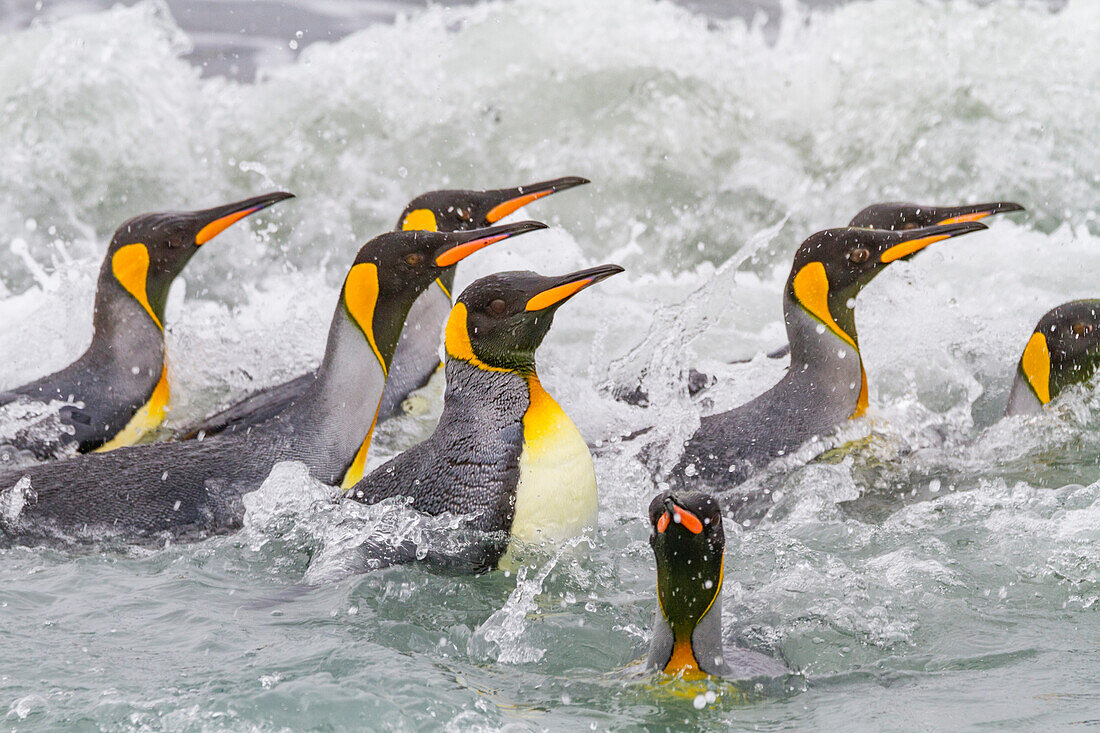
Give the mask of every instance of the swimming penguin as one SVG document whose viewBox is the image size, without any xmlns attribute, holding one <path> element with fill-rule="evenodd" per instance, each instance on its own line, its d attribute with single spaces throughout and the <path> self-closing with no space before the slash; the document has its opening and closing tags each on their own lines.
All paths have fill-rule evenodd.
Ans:
<svg viewBox="0 0 1100 733">
<path fill-rule="evenodd" d="M 1085 382 L 1091 378 L 1100 364 L 1100 299 L 1088 299 L 1067 302 L 1051 310 L 1041 318 L 1029 340 L 1018 363 L 1005 414 L 1007 416 L 1037 413 L 1067 387 Z"/>
<path fill-rule="evenodd" d="M 977 221 L 898 232 L 861 228 L 832 229 L 816 233 L 803 242 L 797 252 L 784 292 L 784 316 L 792 351 L 789 372 L 776 386 L 748 403 L 727 412 L 703 417 L 699 428 L 686 443 L 683 456 L 669 478 L 672 484 L 721 490 L 734 487 L 759 468 L 845 420 L 861 416 L 867 405 L 867 382 L 859 349 L 854 314 L 855 300 L 861 289 L 892 262 L 909 258 L 935 242 L 987 228 Z M 749 494 L 730 497 L 728 508 L 739 522 L 753 517 L 766 506 L 755 506 L 762 497 Z"/>
<path fill-rule="evenodd" d="M 931 206 L 902 202 L 889 202 L 875 204 L 864 208 L 849 222 L 848 226 L 896 231 L 908 230 L 930 226 L 977 221 L 994 214 L 1024 211 L 1024 207 L 1014 202 L 998 202 L 953 206 Z M 632 388 L 625 385 L 614 390 L 613 395 L 616 399 L 632 405 L 649 407 L 649 395 L 639 382 Z M 692 368 L 688 371 L 686 387 L 689 395 L 693 397 L 717 382 L 714 377 Z M 786 344 L 766 354 L 767 358 L 778 359 L 790 355 L 790 345 Z M 730 363 L 746 363 L 750 359 L 739 359 Z"/>
<path fill-rule="evenodd" d="M 460 190 L 441 190 L 420 195 L 411 201 L 398 219 L 397 230 L 468 231 L 491 226 L 529 203 L 549 195 L 588 183 L 587 178 L 565 177 L 512 188 L 480 191 Z M 402 413 L 402 405 L 410 393 L 424 386 L 440 366 L 439 351 L 440 335 L 451 306 L 451 298 L 456 266 L 447 267 L 434 284 L 422 293 L 410 311 L 395 353 L 379 412 L 380 422 Z M 227 409 L 180 431 L 180 437 L 189 438 L 213 435 L 227 429 L 234 430 L 261 422 L 277 413 L 307 388 L 313 377 L 312 371 L 279 385 L 253 393 Z"/>
<path fill-rule="evenodd" d="M 688 680 L 697 680 L 709 676 L 738 681 L 783 677 L 792 673 L 782 662 L 761 653 L 743 649 L 727 650 L 723 646 L 721 600 L 724 571 L 725 538 L 718 501 L 702 492 L 676 494 L 667 491 L 654 498 L 649 507 L 650 543 L 656 559 L 658 601 L 647 667 Z"/>
<path fill-rule="evenodd" d="M 577 292 L 622 271 L 618 265 L 605 265 L 557 277 L 546 277 L 530 272 L 501 272 L 475 281 L 462 293 L 451 312 L 445 328 L 446 386 L 444 409 L 432 436 L 374 470 L 348 492 L 347 497 L 370 505 L 391 497 L 411 497 L 411 508 L 432 516 L 447 512 L 468 517 L 465 528 L 483 533 L 487 540 L 448 569 L 477 572 L 512 563 L 521 546 L 554 543 L 573 537 L 595 525 L 597 510 L 596 478 L 588 447 L 574 424 L 539 382 L 534 354 L 549 330 L 556 310 Z M 387 554 L 372 545 L 362 545 L 355 564 L 367 569 L 413 559 L 413 552 Z"/>
<path fill-rule="evenodd" d="M 201 211 L 142 214 L 124 223 L 114 234 L 99 274 L 94 309 L 94 332 L 90 346 L 75 362 L 58 372 L 0 394 L 0 424 L 19 426 L 0 434 L 0 461 L 44 460 L 94 450 L 105 451 L 132 444 L 162 422 L 170 395 L 164 349 L 164 311 L 170 285 L 200 247 L 238 220 L 293 196 L 289 193 L 277 192 Z"/>
<path fill-rule="evenodd" d="M 0 541 L 31 543 L 54 539 L 72 542 L 117 536 L 134 542 L 165 537 L 192 538 L 239 528 L 244 515 L 242 496 L 258 488 L 278 461 L 304 462 L 315 479 L 334 484 L 365 459 L 387 371 L 404 321 L 416 297 L 446 268 L 481 248 L 506 238 L 546 227 L 538 222 L 521 222 L 469 233 L 399 232 L 380 235 L 360 249 L 341 290 L 322 364 L 309 389 L 278 416 L 249 430 L 198 441 L 146 444 L 0 473 L 0 487 L 7 510 L 0 515 Z"/>
</svg>

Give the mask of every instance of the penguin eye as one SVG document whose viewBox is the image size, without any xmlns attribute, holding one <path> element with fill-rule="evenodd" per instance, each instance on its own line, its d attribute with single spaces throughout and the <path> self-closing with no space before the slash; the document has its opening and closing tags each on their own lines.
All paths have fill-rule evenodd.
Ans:
<svg viewBox="0 0 1100 733">
<path fill-rule="evenodd" d="M 919 224 L 915 222 L 907 222 L 900 227 L 901 230 L 912 230 L 920 228 Z"/>
<path fill-rule="evenodd" d="M 849 261 L 855 264 L 861 264 L 865 262 L 869 259 L 870 253 L 868 249 L 864 248 L 858 248 L 851 251 L 848 256 Z"/>
<path fill-rule="evenodd" d="M 1076 337 L 1081 337 L 1090 333 L 1093 329 L 1093 325 L 1083 322 L 1076 322 L 1070 327 Z"/>
<path fill-rule="evenodd" d="M 490 310 L 495 314 L 498 315 L 502 314 L 506 308 L 506 302 L 501 299 L 494 299 L 489 305 Z"/>
<path fill-rule="evenodd" d="M 463 221 L 468 223 L 472 223 L 474 219 L 473 214 L 471 209 L 458 207 L 455 212 L 459 219 Z"/>
<path fill-rule="evenodd" d="M 406 255 L 404 259 L 405 263 L 411 266 L 417 266 L 421 264 L 425 259 L 423 254 L 417 253 L 413 253 Z"/>
</svg>

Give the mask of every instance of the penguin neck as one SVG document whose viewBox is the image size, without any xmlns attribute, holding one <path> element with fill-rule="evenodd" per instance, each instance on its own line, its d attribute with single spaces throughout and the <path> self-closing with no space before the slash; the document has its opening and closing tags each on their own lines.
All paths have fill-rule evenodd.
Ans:
<svg viewBox="0 0 1100 733">
<path fill-rule="evenodd" d="M 674 592 L 672 579 L 662 579 L 664 574 L 658 573 L 658 602 L 655 616 L 656 626 L 650 650 L 649 667 L 660 669 L 667 674 L 679 674 L 689 680 L 708 675 L 720 676 L 725 667 L 722 639 L 722 603 L 721 599 L 722 579 L 720 571 L 713 597 L 709 606 L 698 620 L 682 619 L 674 624 L 667 617 L 664 599 Z"/>
<path fill-rule="evenodd" d="M 1037 397 L 1021 368 L 1018 365 L 1015 378 L 1013 382 L 1004 414 L 1006 417 L 1018 415 L 1029 415 L 1038 414 L 1043 409 L 1044 405 Z"/>
<path fill-rule="evenodd" d="M 373 344 L 348 312 L 343 291 L 330 329 L 325 355 L 310 387 L 288 412 L 288 419 L 282 421 L 286 429 L 293 431 L 293 453 L 306 461 L 315 477 L 327 483 L 338 484 L 354 463 L 364 463 L 390 364 L 393 357 L 401 327 L 417 293 L 380 294 L 376 301 L 372 320 Z"/>
<path fill-rule="evenodd" d="M 827 309 L 813 314 L 795 298 L 788 286 L 784 299 L 784 315 L 791 351 L 788 380 L 809 381 L 832 401 L 843 414 L 838 419 L 862 417 L 867 405 L 867 382 L 854 321 L 854 312 L 849 311 L 846 323 L 839 323 Z"/>
<path fill-rule="evenodd" d="M 84 357 L 94 359 L 98 368 L 107 370 L 119 380 L 128 381 L 138 378 L 145 379 L 147 374 L 152 374 L 154 383 L 161 373 L 164 357 L 163 306 L 154 320 L 149 311 L 118 283 L 109 272 L 100 278 L 95 300 L 93 320 L 93 339 Z"/>
</svg>

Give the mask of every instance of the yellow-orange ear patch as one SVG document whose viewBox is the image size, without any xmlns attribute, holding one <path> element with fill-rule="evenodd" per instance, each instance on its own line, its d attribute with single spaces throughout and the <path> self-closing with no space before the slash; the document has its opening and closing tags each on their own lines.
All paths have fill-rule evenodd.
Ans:
<svg viewBox="0 0 1100 733">
<path fill-rule="evenodd" d="M 1051 369 L 1050 354 L 1046 339 L 1043 334 L 1036 332 L 1030 338 L 1021 358 L 1020 365 L 1029 384 L 1040 402 L 1045 405 L 1050 402 L 1050 373 Z"/>
<path fill-rule="evenodd" d="M 472 364 L 483 370 L 505 372 L 511 371 L 504 368 L 491 366 L 480 360 L 473 351 L 467 324 L 468 310 L 464 303 L 458 302 L 452 309 L 445 327 L 444 342 L 446 353 L 451 357 Z"/>
<path fill-rule="evenodd" d="M 836 335 L 858 351 L 858 347 L 854 341 L 836 322 L 829 309 L 828 302 L 829 283 L 824 266 L 821 262 L 811 262 L 802 268 L 796 275 L 793 281 L 793 288 L 795 297 L 809 313 L 819 320 Z"/>
<path fill-rule="evenodd" d="M 361 263 L 352 267 L 346 279 L 344 287 L 344 302 L 349 313 L 363 333 L 380 364 L 384 375 L 388 375 L 387 365 L 378 348 L 373 331 L 373 319 L 378 300 L 379 286 L 377 267 L 374 263 Z"/>
<path fill-rule="evenodd" d="M 859 349 L 853 338 L 839 327 L 828 308 L 828 281 L 824 266 L 821 262 L 812 262 L 801 269 L 796 275 L 793 282 L 794 295 L 802 306 L 837 336 L 859 353 Z M 864 415 L 868 404 L 868 392 L 866 375 L 860 356 L 861 387 L 856 406 L 850 420 Z"/>
<path fill-rule="evenodd" d="M 149 302 L 147 290 L 148 271 L 150 262 L 148 250 L 144 244 L 136 243 L 121 247 L 112 257 L 112 271 L 116 279 L 124 289 L 132 295 L 143 307 L 159 328 L 163 331 L 163 326 L 159 318 L 153 311 Z"/>
<path fill-rule="evenodd" d="M 437 221 L 434 212 L 428 209 L 416 209 L 408 214 L 404 219 L 402 223 L 402 229 L 406 231 L 414 230 L 429 231 L 438 231 Z"/>
</svg>

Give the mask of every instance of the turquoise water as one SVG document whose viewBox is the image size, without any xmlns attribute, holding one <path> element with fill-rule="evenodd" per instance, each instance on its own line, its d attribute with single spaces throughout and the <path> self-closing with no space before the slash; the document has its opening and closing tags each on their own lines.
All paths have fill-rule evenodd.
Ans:
<svg viewBox="0 0 1100 733">
<path fill-rule="evenodd" d="M 1072 392 L 1039 419 L 1000 421 L 1014 363 L 1040 314 L 1068 298 L 1093 297 L 1100 260 L 1098 115 L 1100 5 L 1075 1 L 1053 14 L 1046 4 L 861 2 L 805 17 L 791 4 L 779 28 L 698 16 L 676 5 L 628 0 L 521 0 L 428 11 L 304 49 L 295 62 L 263 70 L 254 85 L 207 77 L 186 59 L 193 46 L 163 5 L 145 2 L 7 32 L 0 60 L 0 389 L 69 363 L 90 338 L 90 306 L 103 243 L 120 220 L 142 210 L 206 205 L 280 187 L 300 197 L 228 231 L 194 260 L 171 296 L 168 315 L 174 424 L 317 363 L 339 281 L 360 242 L 391 225 L 409 197 L 440 186 L 505 186 L 572 173 L 594 182 L 527 209 L 555 227 L 464 263 L 458 287 L 493 270 L 527 267 L 554 273 L 612 260 L 629 269 L 563 307 L 540 354 L 542 381 L 598 449 L 599 532 L 510 576 L 446 577 L 409 566 L 340 580 L 339 549 L 363 534 L 411 531 L 400 508 L 341 508 L 296 465 L 280 466 L 250 500 L 244 531 L 191 546 L 75 551 L 0 549 L 0 723 L 13 730 L 560 729 L 655 727 L 902 730 L 1079 726 L 1100 721 L 1098 594 L 1100 590 L 1100 398 L 1092 388 Z M 743 701 L 724 687 L 699 711 L 693 690 L 669 690 L 632 677 L 647 641 L 656 598 L 644 511 L 659 482 L 616 437 L 653 424 L 653 441 L 691 433 L 701 414 L 735 405 L 774 384 L 784 365 L 764 358 L 729 366 L 783 341 L 779 294 L 794 247 L 813 230 L 843 223 L 868 202 L 902 198 L 943 204 L 1010 198 L 1030 210 L 892 267 L 861 294 L 857 318 L 872 390 L 869 415 L 751 481 L 773 490 L 773 513 L 752 531 L 728 526 L 725 640 L 780 655 L 807 677 L 809 690 L 789 697 Z M 431 407 L 383 429 L 371 457 L 377 463 L 431 431 Z M 695 403 L 682 392 L 682 372 L 694 365 L 722 376 L 720 386 Z M 647 411 L 612 401 L 608 393 L 643 373 L 655 405 Z"/>
</svg>

